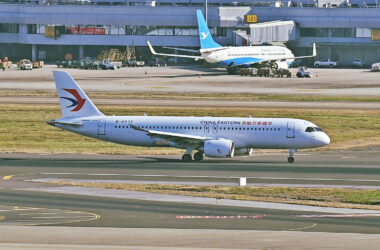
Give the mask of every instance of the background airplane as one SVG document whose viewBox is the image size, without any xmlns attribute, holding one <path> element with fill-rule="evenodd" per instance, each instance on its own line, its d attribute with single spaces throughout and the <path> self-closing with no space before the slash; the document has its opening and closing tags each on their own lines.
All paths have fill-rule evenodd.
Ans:
<svg viewBox="0 0 380 250">
<path fill-rule="evenodd" d="M 61 107 L 62 118 L 48 121 L 47 124 L 72 132 L 101 140 L 127 145 L 150 147 L 172 147 L 185 149 L 186 153 L 182 157 L 183 162 L 193 160 L 192 152 L 195 151 L 194 160 L 198 161 L 202 160 L 204 156 L 218 158 L 230 158 L 236 155 L 251 155 L 254 149 L 289 149 L 289 163 L 294 161 L 293 154 L 297 149 L 321 147 L 330 143 L 330 138 L 317 126 L 309 121 L 289 118 L 217 117 L 183 117 L 161 116 L 106 116 L 102 114 L 72 78 L 69 74 L 63 71 L 54 71 L 54 77 Z"/>
<path fill-rule="evenodd" d="M 200 49 L 199 51 L 187 49 L 173 48 L 179 50 L 193 52 L 197 52 L 201 54 L 200 56 L 184 55 L 157 53 L 148 40 L 147 43 L 153 55 L 190 58 L 197 60 L 203 59 L 210 63 L 215 63 L 227 68 L 228 73 L 235 73 L 239 67 L 254 67 L 269 66 L 275 68 L 288 68 L 291 63 L 296 59 L 307 58 L 316 56 L 316 47 L 314 42 L 313 45 L 313 54 L 308 56 L 301 56 L 295 57 L 291 51 L 287 48 L 282 46 L 235 46 L 223 47 L 214 41 L 208 28 L 202 13 L 200 10 L 197 10 L 197 15 L 198 27 L 200 42 Z"/>
</svg>

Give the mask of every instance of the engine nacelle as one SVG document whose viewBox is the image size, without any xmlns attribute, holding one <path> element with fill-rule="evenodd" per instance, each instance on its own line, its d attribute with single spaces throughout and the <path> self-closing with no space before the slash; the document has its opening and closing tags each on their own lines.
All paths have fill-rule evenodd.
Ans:
<svg viewBox="0 0 380 250">
<path fill-rule="evenodd" d="M 232 158 L 234 155 L 234 150 L 235 152 L 234 146 L 234 142 L 230 140 L 222 139 L 213 139 L 209 140 L 204 141 L 204 153 L 207 157 L 218 158 L 224 158 L 228 157 Z"/>
<path fill-rule="evenodd" d="M 235 155 L 238 156 L 245 156 L 243 155 L 251 156 L 253 153 L 253 148 L 242 148 L 240 149 L 235 149 Z"/>
</svg>

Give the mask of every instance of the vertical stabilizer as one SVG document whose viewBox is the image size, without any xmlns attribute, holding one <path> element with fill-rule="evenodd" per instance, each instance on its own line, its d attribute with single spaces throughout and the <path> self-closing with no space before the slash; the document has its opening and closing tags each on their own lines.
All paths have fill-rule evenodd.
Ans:
<svg viewBox="0 0 380 250">
<path fill-rule="evenodd" d="M 54 70 L 53 73 L 57 91 L 60 103 L 62 115 L 64 117 L 77 117 L 100 116 L 104 116 L 97 108 L 83 91 L 68 73 L 63 71 L 58 71 Z"/>
<path fill-rule="evenodd" d="M 201 49 L 207 49 L 216 48 L 223 47 L 214 41 L 208 28 L 202 13 L 201 10 L 197 10 L 197 17 L 199 34 Z"/>
</svg>

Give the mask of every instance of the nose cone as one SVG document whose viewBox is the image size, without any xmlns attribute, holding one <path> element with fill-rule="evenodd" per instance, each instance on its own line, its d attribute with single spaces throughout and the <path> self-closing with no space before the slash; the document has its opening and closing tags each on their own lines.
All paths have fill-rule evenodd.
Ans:
<svg viewBox="0 0 380 250">
<path fill-rule="evenodd" d="M 325 133 L 321 133 L 317 136 L 316 141 L 317 145 L 320 146 L 325 146 L 329 144 L 330 144 L 330 140 L 329 136 Z"/>
</svg>

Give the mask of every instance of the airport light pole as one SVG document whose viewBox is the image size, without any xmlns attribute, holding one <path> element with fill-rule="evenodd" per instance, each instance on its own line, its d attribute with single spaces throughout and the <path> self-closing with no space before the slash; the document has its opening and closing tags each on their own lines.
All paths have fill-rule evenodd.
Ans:
<svg viewBox="0 0 380 250">
<path fill-rule="evenodd" d="M 208 0 L 205 0 L 205 16 L 206 26 L 208 23 Z"/>
</svg>

